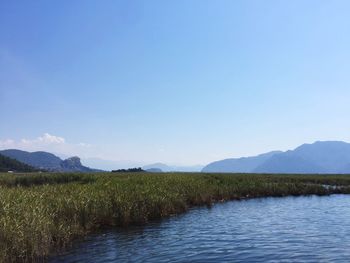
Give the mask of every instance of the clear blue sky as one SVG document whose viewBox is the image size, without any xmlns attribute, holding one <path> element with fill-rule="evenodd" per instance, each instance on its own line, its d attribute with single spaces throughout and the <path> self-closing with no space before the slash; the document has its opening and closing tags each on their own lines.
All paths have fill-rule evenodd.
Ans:
<svg viewBox="0 0 350 263">
<path fill-rule="evenodd" d="M 147 163 L 157 161 L 180 164 L 204 164 L 217 159 L 249 155 L 277 149 L 284 150 L 317 140 L 350 140 L 350 1 L 303 0 L 295 1 L 228 0 L 216 1 L 189 0 L 175 1 L 9 1 L 0 2 L 0 148 L 16 147 L 32 150 L 40 148 L 62 153 L 116 160 L 129 160 Z"/>
</svg>

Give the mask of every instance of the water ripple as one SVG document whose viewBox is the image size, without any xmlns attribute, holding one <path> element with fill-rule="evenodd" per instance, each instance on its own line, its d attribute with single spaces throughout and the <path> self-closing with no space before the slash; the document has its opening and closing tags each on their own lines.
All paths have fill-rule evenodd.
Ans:
<svg viewBox="0 0 350 263">
<path fill-rule="evenodd" d="M 53 263 L 60 262 L 349 262 L 350 256 L 350 196 L 342 195 L 334 195 L 326 197 L 301 197 L 265 198 L 230 202 L 216 205 L 211 208 L 196 208 L 183 215 L 151 223 L 145 226 L 138 226 L 121 229 L 110 230 L 92 235 L 85 240 L 76 244 L 65 254 L 53 258 L 49 261 Z"/>
</svg>

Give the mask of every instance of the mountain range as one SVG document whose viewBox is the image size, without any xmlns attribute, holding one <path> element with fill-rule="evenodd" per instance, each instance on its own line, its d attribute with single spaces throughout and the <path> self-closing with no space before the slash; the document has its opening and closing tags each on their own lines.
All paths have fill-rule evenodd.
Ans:
<svg viewBox="0 0 350 263">
<path fill-rule="evenodd" d="M 41 151 L 35 152 L 29 152 L 20 150 L 12 149 L 4 150 L 0 151 L 0 154 L 35 168 L 48 171 L 63 172 L 96 172 L 100 170 L 90 168 L 82 165 L 79 157 L 71 157 L 64 160 L 51 153 Z"/>
<path fill-rule="evenodd" d="M 213 162 L 204 167 L 199 165 L 195 166 L 170 166 L 163 163 L 156 163 L 143 166 L 143 170 L 154 172 L 200 172 L 245 173 L 300 173 L 341 174 L 350 173 L 350 143 L 339 141 L 318 141 L 311 144 L 304 144 L 292 150 L 284 151 L 274 151 L 261 154 L 256 156 L 226 159 Z M 83 165 L 79 157 L 71 157 L 64 160 L 57 156 L 51 153 L 41 151 L 35 152 L 29 152 L 13 149 L 0 151 L 1 160 L 5 170 L 31 170 L 31 169 L 62 172 L 98 172 L 103 170 L 93 169 Z M 117 163 L 109 163 L 109 166 L 117 168 Z M 99 164 L 102 161 L 98 160 Z"/>
<path fill-rule="evenodd" d="M 221 160 L 209 164 L 202 169 L 203 172 L 228 172 L 251 173 L 320 173 L 324 174 L 341 173 L 350 173 L 350 144 L 342 141 L 318 141 L 311 144 L 303 144 L 295 149 L 284 152 L 278 151 L 270 152 L 256 156 L 250 157 L 236 158 Z"/>
</svg>

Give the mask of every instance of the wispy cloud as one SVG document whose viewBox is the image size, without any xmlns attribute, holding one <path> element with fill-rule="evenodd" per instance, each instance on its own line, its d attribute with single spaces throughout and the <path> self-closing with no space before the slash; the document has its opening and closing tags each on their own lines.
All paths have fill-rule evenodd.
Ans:
<svg viewBox="0 0 350 263">
<path fill-rule="evenodd" d="M 44 133 L 44 135 L 32 140 L 24 139 L 21 140 L 21 143 L 27 145 L 39 145 L 56 144 L 64 144 L 66 143 L 64 138 L 59 136 L 51 135 L 48 133 Z"/>
</svg>

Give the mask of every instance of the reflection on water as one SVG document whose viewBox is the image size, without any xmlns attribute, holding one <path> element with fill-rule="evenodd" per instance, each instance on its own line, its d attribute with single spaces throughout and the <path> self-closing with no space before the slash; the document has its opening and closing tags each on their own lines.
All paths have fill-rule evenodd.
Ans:
<svg viewBox="0 0 350 263">
<path fill-rule="evenodd" d="M 138 226 L 121 229 L 110 230 L 90 236 L 86 240 L 76 244 L 66 254 L 53 258 L 50 262 L 335 262 L 350 262 L 350 195 L 334 195 L 325 197 L 301 197 L 265 198 L 240 201 L 234 201 L 216 205 L 209 209 L 205 207 L 193 209 L 187 213 L 179 216 L 151 223 L 145 226 Z"/>
</svg>

